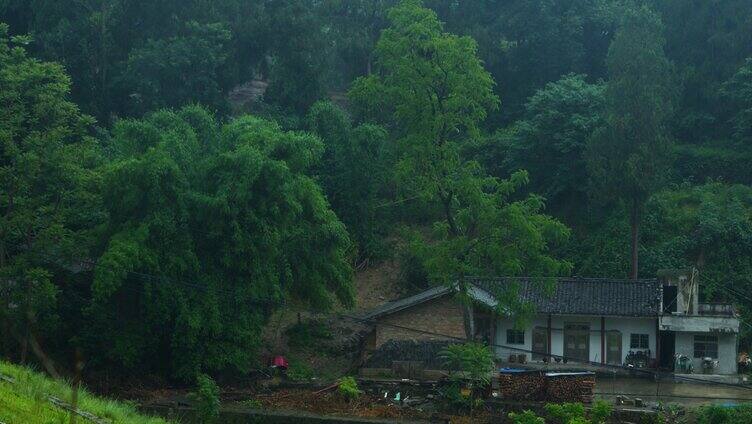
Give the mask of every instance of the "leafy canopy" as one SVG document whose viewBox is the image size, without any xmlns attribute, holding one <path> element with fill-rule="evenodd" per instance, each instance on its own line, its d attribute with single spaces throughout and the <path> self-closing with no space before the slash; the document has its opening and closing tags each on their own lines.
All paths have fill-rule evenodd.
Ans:
<svg viewBox="0 0 752 424">
<path fill-rule="evenodd" d="M 530 190 L 545 196 L 548 204 L 560 212 L 578 210 L 587 199 L 587 168 L 584 157 L 587 140 L 596 128 L 603 124 L 604 84 L 589 84 L 583 75 L 569 74 L 539 90 L 527 101 L 524 117 L 508 130 L 501 132 L 484 143 L 482 148 L 491 152 L 479 152 L 490 157 L 483 162 L 500 169 L 495 174 L 526 169 L 531 175 Z M 492 154 L 500 148 L 504 149 L 503 154 Z"/>
<path fill-rule="evenodd" d="M 106 351 L 109 358 L 130 367 L 148 367 L 154 354 L 170 358 L 168 372 L 183 378 L 193 378 L 198 372 L 228 369 L 248 370 L 259 344 L 260 330 L 269 314 L 288 300 L 299 301 L 318 309 L 328 309 L 335 301 L 352 305 L 351 273 L 347 255 L 349 240 L 344 227 L 333 213 L 319 187 L 308 173 L 321 156 L 322 146 L 318 138 L 302 133 L 284 132 L 276 124 L 247 115 L 220 127 L 209 112 L 193 105 L 180 110 L 155 112 L 142 120 L 122 120 L 115 126 L 111 143 L 114 158 L 105 171 L 104 198 L 110 218 L 106 227 L 106 241 L 96 265 L 88 314 L 91 322 L 88 334 L 90 345 Z"/>
<path fill-rule="evenodd" d="M 314 134 L 320 136 L 324 144 L 324 153 L 316 172 L 333 210 L 346 226 L 358 251 L 356 255 L 360 258 L 379 257 L 385 254 L 382 241 L 388 230 L 386 210 L 381 206 L 385 201 L 385 188 L 389 186 L 390 180 L 389 166 L 391 162 L 391 153 L 388 142 L 388 134 L 384 128 L 371 124 L 364 124 L 353 126 L 345 111 L 330 102 L 317 102 L 308 113 L 307 121 L 309 130 Z"/>
<path fill-rule="evenodd" d="M 567 271 L 570 265 L 551 256 L 550 246 L 569 235 L 565 226 L 541 213 L 544 204 L 538 195 L 513 200 L 514 192 L 527 182 L 527 173 L 519 172 L 504 180 L 488 176 L 478 162 L 465 157 L 462 151 L 479 137 L 481 123 L 489 111 L 498 106 L 498 99 L 493 93 L 494 82 L 477 57 L 475 41 L 468 37 L 459 37 L 445 32 L 435 13 L 423 7 L 419 1 L 406 0 L 389 12 L 390 27 L 383 31 L 376 50 L 379 73 L 355 82 L 351 95 L 363 111 L 389 111 L 370 117 L 385 123 L 397 141 L 395 174 L 404 199 L 417 197 L 431 206 L 427 218 L 436 217 L 431 237 L 416 233 L 412 247 L 421 253 L 429 276 L 433 282 L 452 283 L 458 276 L 485 274 L 512 275 L 556 275 Z M 362 96 L 372 92 L 384 93 L 378 98 Z M 374 100 L 380 104 L 368 106 Z"/>
<path fill-rule="evenodd" d="M 80 268 L 80 259 L 86 256 L 92 230 L 104 217 L 97 193 L 99 178 L 96 169 L 101 159 L 100 152 L 90 133 L 94 120 L 80 112 L 77 106 L 69 101 L 70 80 L 60 65 L 29 58 L 24 46 L 29 42 L 26 37 L 8 37 L 8 26 L 0 23 L 0 102 L 3 106 L 0 112 L 0 294 L 0 319 L 8 323 L 11 335 L 20 340 L 24 354 L 30 337 L 36 338 L 54 334 L 59 327 L 58 305 L 61 287 L 71 284 L 71 273 Z"/>
</svg>

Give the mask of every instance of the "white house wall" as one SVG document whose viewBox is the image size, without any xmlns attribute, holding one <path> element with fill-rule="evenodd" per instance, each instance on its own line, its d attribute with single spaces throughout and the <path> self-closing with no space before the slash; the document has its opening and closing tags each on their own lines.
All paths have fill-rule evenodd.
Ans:
<svg viewBox="0 0 752 424">
<path fill-rule="evenodd" d="M 736 334 L 726 333 L 711 333 L 718 336 L 718 353 L 719 367 L 712 373 L 717 374 L 735 374 L 737 371 L 737 341 Z M 682 354 L 687 356 L 692 359 L 694 369 L 694 373 L 702 373 L 702 358 L 694 358 L 694 335 L 707 335 L 710 333 L 704 332 L 697 333 L 689 332 L 677 332 L 675 338 L 675 350 L 676 354 Z"/>
<path fill-rule="evenodd" d="M 601 351 L 601 316 L 552 316 L 551 325 L 551 354 L 559 356 L 564 355 L 563 330 L 565 323 L 586 323 L 590 326 L 589 349 L 589 360 L 598 363 L 602 362 Z M 622 364 L 630 350 L 630 334 L 634 333 L 641 334 L 648 334 L 651 357 L 655 357 L 656 339 L 656 318 L 610 317 L 605 317 L 605 331 L 618 330 L 622 335 Z M 537 315 L 524 327 L 525 335 L 524 339 L 525 343 L 521 345 L 508 345 L 521 350 L 516 350 L 497 346 L 495 350 L 496 356 L 506 361 L 510 354 L 526 354 L 527 361 L 532 361 L 532 355 L 526 352 L 532 351 L 532 341 L 533 329 L 536 327 L 547 328 L 547 315 Z M 496 345 L 507 346 L 506 332 L 509 329 L 514 329 L 514 320 L 499 318 L 497 322 L 496 337 Z"/>
</svg>

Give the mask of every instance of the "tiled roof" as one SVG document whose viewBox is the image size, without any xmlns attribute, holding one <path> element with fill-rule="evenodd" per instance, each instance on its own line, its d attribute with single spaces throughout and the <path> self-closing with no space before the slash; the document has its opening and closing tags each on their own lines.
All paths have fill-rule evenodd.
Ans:
<svg viewBox="0 0 752 424">
<path fill-rule="evenodd" d="M 660 283 L 656 279 L 644 280 L 633 280 L 578 278 L 558 278 L 550 293 L 545 288 L 545 283 L 528 279 L 467 277 L 465 281 L 482 290 L 470 294 L 478 301 L 488 303 L 506 288 L 517 287 L 519 299 L 532 303 L 538 313 L 545 314 L 616 316 L 659 316 L 662 291 Z M 364 318 L 371 319 L 397 312 L 453 292 L 454 288 L 439 286 L 424 291 L 412 296 L 387 303 L 369 312 Z M 484 291 L 490 296 L 481 296 Z"/>
<path fill-rule="evenodd" d="M 517 287 L 519 299 L 532 303 L 538 313 L 611 316 L 659 316 L 662 291 L 661 285 L 656 279 L 646 280 L 563 278 L 557 279 L 550 294 L 544 287 L 546 284 L 528 279 L 489 278 L 472 277 L 465 280 L 494 296 L 506 287 Z"/>
<path fill-rule="evenodd" d="M 450 287 L 446 286 L 438 286 L 426 290 L 415 295 L 390 302 L 376 308 L 362 317 L 365 319 L 372 319 L 380 316 L 390 314 L 417 305 L 436 298 L 443 296 L 451 291 Z"/>
</svg>

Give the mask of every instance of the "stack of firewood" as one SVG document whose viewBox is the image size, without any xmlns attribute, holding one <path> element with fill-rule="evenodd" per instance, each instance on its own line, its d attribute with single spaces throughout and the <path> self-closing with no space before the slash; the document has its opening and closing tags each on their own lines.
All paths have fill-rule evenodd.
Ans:
<svg viewBox="0 0 752 424">
<path fill-rule="evenodd" d="M 546 401 L 553 402 L 574 402 L 591 403 L 594 395 L 595 381 L 594 375 L 563 375 L 559 376 L 548 376 L 546 379 Z"/>
<path fill-rule="evenodd" d="M 526 400 L 541 400 L 545 390 L 545 378 L 541 372 L 527 372 L 523 373 L 512 373 L 514 374 L 502 373 L 499 376 L 499 397 L 503 399 Z"/>
</svg>

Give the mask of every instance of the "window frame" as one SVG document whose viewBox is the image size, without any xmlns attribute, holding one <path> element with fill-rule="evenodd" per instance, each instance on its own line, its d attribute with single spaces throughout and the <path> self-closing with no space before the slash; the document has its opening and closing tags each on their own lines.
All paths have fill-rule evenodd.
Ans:
<svg viewBox="0 0 752 424">
<path fill-rule="evenodd" d="M 506 329 L 506 340 L 507 344 L 512 345 L 525 345 L 525 330 L 511 329 Z"/>
<path fill-rule="evenodd" d="M 714 359 L 718 359 L 719 339 L 717 335 L 707 334 L 695 334 L 693 337 L 693 357 L 696 359 L 701 359 L 707 357 Z M 699 337 L 702 340 L 698 340 Z M 698 350 L 698 345 L 700 346 Z"/>
<path fill-rule="evenodd" d="M 650 349 L 649 334 L 643 333 L 630 333 L 630 349 L 636 349 L 645 350 Z"/>
</svg>

